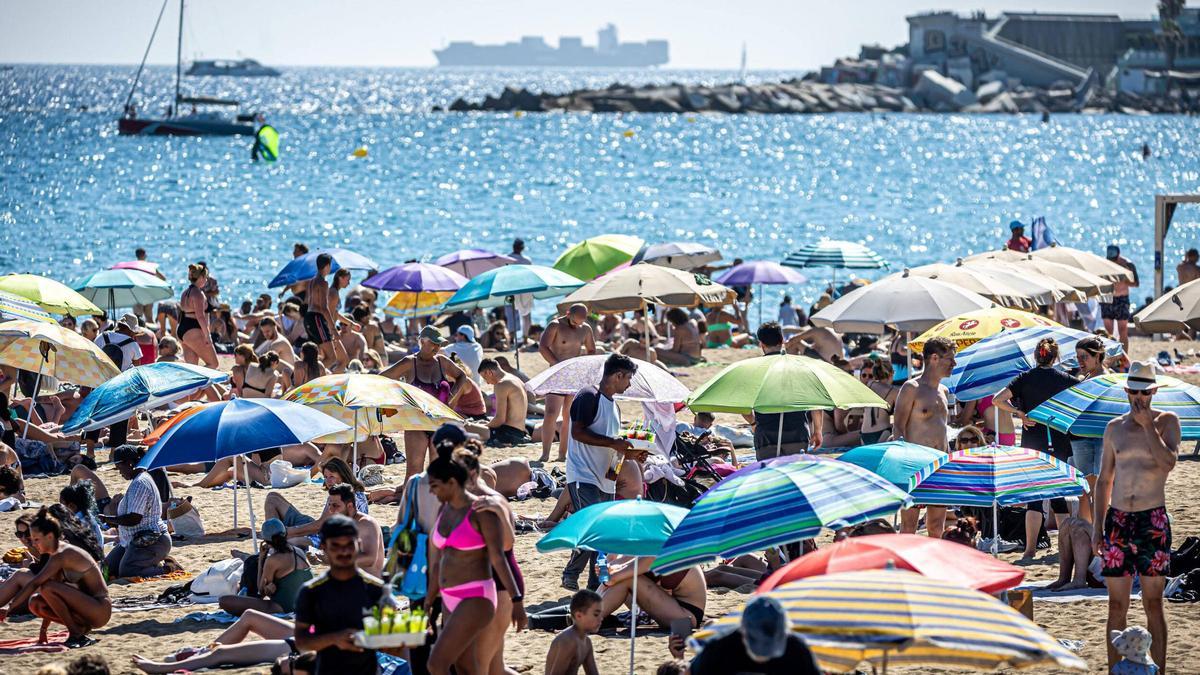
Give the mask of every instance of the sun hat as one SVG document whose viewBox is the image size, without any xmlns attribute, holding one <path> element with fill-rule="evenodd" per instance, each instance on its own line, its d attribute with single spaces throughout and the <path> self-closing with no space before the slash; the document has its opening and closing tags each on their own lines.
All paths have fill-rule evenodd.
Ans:
<svg viewBox="0 0 1200 675">
<path fill-rule="evenodd" d="M 475 342 L 475 332 L 473 327 L 469 325 L 464 324 L 457 329 L 456 333 L 460 334 L 466 337 L 469 342 Z"/>
<path fill-rule="evenodd" d="M 767 596 L 759 596 L 748 602 L 742 613 L 741 628 L 744 643 L 748 653 L 760 659 L 775 659 L 783 656 L 787 649 L 788 623 L 786 613 L 779 601 Z"/>
<path fill-rule="evenodd" d="M 1138 361 L 1131 364 L 1127 377 L 1126 388 L 1134 391 L 1154 390 L 1162 385 L 1156 381 L 1156 372 L 1153 364 L 1148 361 Z"/>
<path fill-rule="evenodd" d="M 117 322 L 117 324 L 125 327 L 132 331 L 137 330 L 139 323 L 136 316 L 131 313 L 125 313 Z"/>
<path fill-rule="evenodd" d="M 447 340 L 442 334 L 440 330 L 433 326 L 426 326 L 419 332 L 419 338 L 428 340 L 439 346 L 447 344 Z"/>
<path fill-rule="evenodd" d="M 1010 230 L 1014 230 L 1026 227 L 1020 220 L 1014 220 L 1009 223 Z"/>
<path fill-rule="evenodd" d="M 1142 665 L 1149 665 L 1153 663 L 1149 655 L 1149 651 L 1152 643 L 1152 637 L 1148 630 L 1141 626 L 1131 626 L 1122 631 L 1114 630 L 1110 631 L 1110 640 L 1114 648 L 1125 660 Z"/>
</svg>

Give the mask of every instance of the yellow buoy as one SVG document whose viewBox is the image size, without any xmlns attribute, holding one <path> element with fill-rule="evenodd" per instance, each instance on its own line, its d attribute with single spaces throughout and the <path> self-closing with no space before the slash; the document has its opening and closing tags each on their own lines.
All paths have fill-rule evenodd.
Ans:
<svg viewBox="0 0 1200 675">
<path fill-rule="evenodd" d="M 364 146 L 360 146 L 353 151 L 352 155 L 356 158 L 363 158 L 368 156 L 368 149 Z"/>
<path fill-rule="evenodd" d="M 514 117 L 517 118 L 522 118 L 524 115 L 524 111 L 518 110 L 514 112 Z"/>
<path fill-rule="evenodd" d="M 630 138 L 634 136 L 635 132 L 632 130 L 625 130 L 622 135 L 626 138 Z"/>
<path fill-rule="evenodd" d="M 687 122 L 690 123 L 695 123 L 697 119 L 693 116 L 688 116 L 687 118 Z"/>
</svg>

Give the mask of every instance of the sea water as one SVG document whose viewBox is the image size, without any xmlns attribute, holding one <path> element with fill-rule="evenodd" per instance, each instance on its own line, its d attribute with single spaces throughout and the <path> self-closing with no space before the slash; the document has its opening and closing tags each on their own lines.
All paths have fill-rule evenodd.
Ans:
<svg viewBox="0 0 1200 675">
<path fill-rule="evenodd" d="M 862 114 L 779 116 L 596 114 L 433 113 L 459 96 L 478 99 L 509 84 L 556 92 L 617 81 L 721 83 L 737 79 L 734 72 L 439 69 L 290 69 L 281 79 L 185 78 L 185 94 L 234 97 L 260 112 L 282 133 L 280 162 L 251 163 L 249 137 L 118 137 L 115 126 L 133 74 L 127 67 L 19 66 L 0 73 L 0 273 L 34 272 L 70 282 L 147 249 L 179 291 L 189 262 L 206 259 L 231 303 L 253 296 L 289 260 L 293 242 L 350 248 L 370 256 L 384 267 L 472 246 L 507 252 L 512 238 L 523 237 L 533 261 L 549 265 L 569 244 L 600 233 L 631 233 L 653 242 L 689 239 L 718 247 L 727 258 L 779 260 L 803 243 L 829 238 L 863 241 L 898 269 L 1001 247 L 1010 221 L 1044 217 L 1061 243 L 1101 253 L 1113 242 L 1140 267 L 1144 296 L 1151 289 L 1154 194 L 1200 190 L 1200 119 L 1174 116 L 1055 115 L 1045 124 L 1039 116 Z M 173 89 L 173 69 L 149 68 L 134 100 L 144 116 L 162 112 Z M 1167 284 L 1184 249 L 1195 244 L 1200 208 L 1182 206 L 1167 243 Z M 831 272 L 809 269 L 810 283 L 789 290 L 803 302 L 815 299 Z M 795 73 L 754 73 L 749 81 L 790 77 Z"/>
</svg>

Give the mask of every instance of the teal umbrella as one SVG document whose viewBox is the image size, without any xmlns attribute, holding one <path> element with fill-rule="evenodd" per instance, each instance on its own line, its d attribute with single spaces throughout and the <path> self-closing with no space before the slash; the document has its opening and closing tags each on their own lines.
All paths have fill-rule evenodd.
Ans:
<svg viewBox="0 0 1200 675">
<path fill-rule="evenodd" d="M 910 492 L 949 459 L 949 454 L 936 449 L 903 441 L 890 441 L 857 447 L 839 456 L 837 460 L 861 467 L 881 477 L 906 492 Z"/>
<path fill-rule="evenodd" d="M 171 298 L 174 294 L 173 289 L 165 280 L 142 271 L 131 269 L 109 269 L 93 274 L 76 284 L 75 290 L 92 302 L 108 309 L 112 316 L 117 308 L 131 307 L 135 305 L 148 305 L 158 301 Z"/>
<path fill-rule="evenodd" d="M 535 545 L 539 552 L 577 548 L 634 556 L 655 556 L 676 527 L 688 513 L 687 509 L 638 498 L 633 500 L 622 500 L 594 504 L 573 514 L 550 531 Z M 637 594 L 638 562 L 635 557 L 634 583 L 632 589 L 630 674 L 634 673 L 634 662 L 637 616 Z"/>
</svg>

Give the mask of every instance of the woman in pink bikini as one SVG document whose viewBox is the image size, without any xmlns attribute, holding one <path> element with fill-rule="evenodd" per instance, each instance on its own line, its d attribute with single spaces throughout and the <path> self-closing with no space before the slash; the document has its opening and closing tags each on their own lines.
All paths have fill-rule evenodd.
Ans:
<svg viewBox="0 0 1200 675">
<path fill-rule="evenodd" d="M 443 503 L 429 539 L 433 545 L 429 552 L 428 591 L 425 603 L 427 612 L 432 610 L 434 599 L 440 596 L 445 610 L 441 632 L 430 654 L 428 670 L 435 675 L 448 674 L 452 665 L 461 675 L 482 675 L 487 672 L 489 664 L 483 663 L 476 642 L 495 615 L 498 597 L 497 583 L 493 578 L 493 571 L 511 597 L 513 623 L 519 627 L 526 622 L 523 600 L 506 558 L 503 543 L 504 524 L 496 513 L 474 509 L 475 498 L 465 490 L 469 474 L 463 461 L 454 457 L 453 446 L 438 448 L 438 456 L 426 470 L 429 489 Z"/>
</svg>

